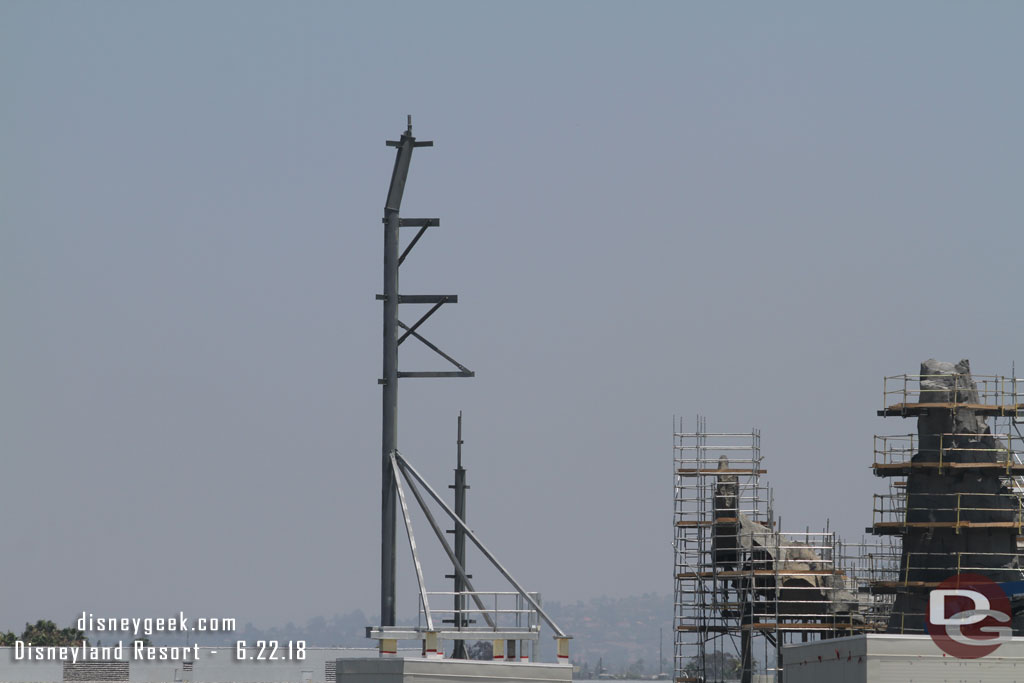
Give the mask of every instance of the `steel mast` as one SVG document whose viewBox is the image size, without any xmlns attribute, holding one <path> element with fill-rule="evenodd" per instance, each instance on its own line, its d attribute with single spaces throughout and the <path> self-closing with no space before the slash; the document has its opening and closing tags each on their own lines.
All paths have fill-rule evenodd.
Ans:
<svg viewBox="0 0 1024 683">
<path fill-rule="evenodd" d="M 418 328 L 445 303 L 457 303 L 457 295 L 399 295 L 399 267 L 429 226 L 439 226 L 439 219 L 401 219 L 400 210 L 413 149 L 432 146 L 432 141 L 417 141 L 412 134 L 412 123 L 409 115 L 406 130 L 398 141 L 387 141 L 386 145 L 398 148 L 384 211 L 384 265 L 383 294 L 376 297 L 383 302 L 383 342 L 382 403 L 382 491 L 381 576 L 381 626 L 395 626 L 395 612 L 397 491 L 392 456 L 397 450 L 398 379 L 404 377 L 473 377 L 474 373 L 447 355 L 417 332 Z M 398 347 L 411 335 L 455 366 L 458 370 L 443 372 L 402 372 L 398 370 Z M 399 304 L 434 304 L 412 327 L 402 323 L 398 317 Z M 403 251 L 399 253 L 399 228 L 408 226 L 419 227 L 418 231 Z M 400 336 L 399 329 L 405 330 Z"/>
</svg>

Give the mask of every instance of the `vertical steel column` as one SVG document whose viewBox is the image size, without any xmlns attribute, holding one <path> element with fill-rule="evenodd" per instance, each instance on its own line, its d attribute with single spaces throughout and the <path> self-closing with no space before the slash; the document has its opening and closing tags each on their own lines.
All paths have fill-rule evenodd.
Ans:
<svg viewBox="0 0 1024 683">
<path fill-rule="evenodd" d="M 755 619 L 753 604 L 756 599 L 756 572 L 753 568 L 756 564 L 751 557 L 751 567 L 750 576 L 741 579 L 737 592 L 737 597 L 742 603 L 740 625 L 741 630 L 740 665 L 740 683 L 752 683 L 753 661 L 752 651 L 754 634 L 753 629 Z M 737 487 L 737 501 L 735 505 L 739 507 L 739 490 Z M 756 466 L 752 462 L 751 469 Z M 778 550 L 775 557 L 779 557 Z"/>
<path fill-rule="evenodd" d="M 396 486 L 394 469 L 391 463 L 391 456 L 397 449 L 398 365 L 399 244 L 400 207 L 414 144 L 410 116 L 407 130 L 396 145 L 398 149 L 384 212 L 383 346 L 382 403 L 382 499 L 381 572 L 381 626 L 395 626 L 396 576 Z"/>
<path fill-rule="evenodd" d="M 431 141 L 416 141 L 412 134 L 412 121 L 409 115 L 407 129 L 398 141 L 387 141 L 386 145 L 398 148 L 384 211 L 384 270 L 383 293 L 376 297 L 383 302 L 383 372 L 379 382 L 382 386 L 382 460 L 381 607 L 381 627 L 394 626 L 396 618 L 396 505 L 397 501 L 396 474 L 390 460 L 398 455 L 397 444 L 398 378 L 474 377 L 474 373 L 456 361 L 422 336 L 417 329 L 445 303 L 457 303 L 457 295 L 399 295 L 399 268 L 428 227 L 440 225 L 437 218 L 400 218 L 400 211 L 413 148 L 433 146 Z M 416 339 L 456 367 L 455 371 L 399 371 L 398 366 L 398 347 L 409 337 Z M 398 311 L 402 303 L 434 305 L 410 327 L 398 319 Z M 399 253 L 399 234 L 401 226 L 417 226 L 420 230 L 408 243 L 403 252 Z"/>
</svg>

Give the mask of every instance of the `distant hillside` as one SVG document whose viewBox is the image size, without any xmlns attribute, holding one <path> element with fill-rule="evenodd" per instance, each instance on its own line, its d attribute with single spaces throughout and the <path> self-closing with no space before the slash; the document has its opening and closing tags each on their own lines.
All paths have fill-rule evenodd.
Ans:
<svg viewBox="0 0 1024 683">
<path fill-rule="evenodd" d="M 617 598 L 604 597 L 568 604 L 551 602 L 544 605 L 545 609 L 562 628 L 574 637 L 570 649 L 572 661 L 594 670 L 600 658 L 610 673 L 621 673 L 631 668 L 637 673 L 657 673 L 659 669 L 659 628 L 664 637 L 664 670 L 669 672 L 672 659 L 672 641 L 673 601 L 670 595 L 645 594 L 639 597 Z"/>
<path fill-rule="evenodd" d="M 659 629 L 663 629 L 665 670 L 670 666 L 672 649 L 672 598 L 667 595 L 646 594 L 638 597 L 620 598 L 603 597 L 575 603 L 547 602 L 543 607 L 565 631 L 573 636 L 570 653 L 574 662 L 594 670 L 600 660 L 611 673 L 621 673 L 632 667 L 635 673 L 654 673 L 658 671 Z M 237 640 L 304 640 L 311 646 L 369 647 L 374 644 L 365 638 L 365 627 L 377 622 L 377 615 L 367 617 L 361 610 L 329 618 L 316 617 L 301 625 L 291 623 L 261 630 L 250 623 L 232 633 L 196 639 L 201 644 L 233 643 Z M 554 657 L 550 631 L 544 628 L 540 642 L 542 657 Z M 180 639 L 153 637 L 154 641 L 180 642 Z"/>
</svg>

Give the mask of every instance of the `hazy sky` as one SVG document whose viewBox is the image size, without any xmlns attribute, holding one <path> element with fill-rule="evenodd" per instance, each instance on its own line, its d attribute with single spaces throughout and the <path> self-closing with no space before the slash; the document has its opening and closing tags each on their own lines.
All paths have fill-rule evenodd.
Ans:
<svg viewBox="0 0 1024 683">
<path fill-rule="evenodd" d="M 83 609 L 112 616 L 211 615 L 268 625 L 378 606 L 380 426 L 382 212 L 395 152 L 383 143 L 399 136 L 412 113 L 415 134 L 436 146 L 415 152 L 402 213 L 441 219 L 402 268 L 403 292 L 459 294 L 421 330 L 478 374 L 473 380 L 402 380 L 399 448 L 441 490 L 453 468 L 456 414 L 463 409 L 472 525 L 527 587 L 558 601 L 672 591 L 672 420 L 705 414 L 713 431 L 759 429 L 776 505 L 788 529 L 830 524 L 852 540 L 872 521 L 872 434 L 909 432 L 913 424 L 878 418 L 884 375 L 916 371 L 920 360 L 970 358 L 976 373 L 1009 374 L 1021 354 L 1020 295 L 1024 7 L 1018 3 L 260 3 L 0 2 L 0 349 L 3 539 L 0 630 L 43 616 L 67 623 Z M 402 369 L 445 369 L 411 342 L 402 346 Z M 398 612 L 415 609 L 414 582 L 403 550 Z M 440 554 L 426 552 L 428 582 L 447 590 Z M 432 546 L 422 522 L 416 540 Z"/>
</svg>

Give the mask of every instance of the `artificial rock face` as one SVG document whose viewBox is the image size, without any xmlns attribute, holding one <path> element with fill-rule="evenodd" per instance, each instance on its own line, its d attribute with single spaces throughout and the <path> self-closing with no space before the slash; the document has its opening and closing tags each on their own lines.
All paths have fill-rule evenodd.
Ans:
<svg viewBox="0 0 1024 683">
<path fill-rule="evenodd" d="M 969 360 L 965 359 L 956 364 L 929 359 L 921 364 L 920 372 L 921 376 L 919 403 L 964 404 L 980 404 L 980 400 L 976 384 L 971 377 Z M 990 433 L 987 420 L 970 409 L 961 408 L 953 411 L 945 410 L 934 410 L 918 419 L 918 432 L 920 437 L 949 433 L 982 435 Z"/>
<path fill-rule="evenodd" d="M 740 494 L 738 476 L 729 473 L 729 460 L 724 455 L 719 458 L 718 469 L 724 472 L 716 477 L 713 505 L 715 525 L 712 541 L 716 565 L 727 571 L 767 570 L 779 575 L 779 586 L 774 576 L 760 575 L 748 589 L 751 600 L 755 597 L 766 601 L 755 605 L 752 601 L 748 606 L 750 613 L 745 617 L 755 621 L 762 617 L 794 621 L 811 621 L 836 616 L 841 621 L 862 622 L 860 600 L 853 585 L 842 574 L 818 573 L 831 571 L 833 564 L 823 560 L 812 546 L 784 536 L 768 526 L 755 521 L 739 509 Z M 740 591 L 744 577 L 733 580 L 733 587 Z M 778 604 L 773 607 L 771 601 L 774 596 Z"/>
<path fill-rule="evenodd" d="M 921 589 L 898 594 L 887 630 L 891 632 L 924 633 L 928 601 L 927 587 L 962 572 L 981 574 L 998 583 L 1024 580 L 1024 573 L 1020 572 L 1016 540 L 1020 498 L 1005 485 L 1005 473 L 999 469 L 945 468 L 911 469 L 906 482 L 906 522 L 901 559 L 900 580 L 912 585 L 919 581 Z M 967 359 L 955 364 L 930 359 L 921 364 L 919 404 L 934 404 L 918 411 L 918 452 L 913 455 L 911 463 L 1006 463 L 1007 447 L 993 436 L 986 417 L 970 406 L 982 403 Z M 1014 618 L 1015 635 L 1024 634 L 1024 621 Z M 972 527 L 967 523 L 986 523 L 1001 522 L 1002 526 Z"/>
</svg>

